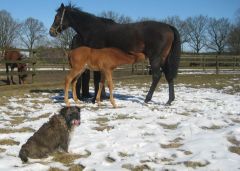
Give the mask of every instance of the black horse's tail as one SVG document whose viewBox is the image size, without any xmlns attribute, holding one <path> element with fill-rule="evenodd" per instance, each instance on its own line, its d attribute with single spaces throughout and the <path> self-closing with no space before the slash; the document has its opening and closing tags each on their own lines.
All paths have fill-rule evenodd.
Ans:
<svg viewBox="0 0 240 171">
<path fill-rule="evenodd" d="M 171 50 L 168 57 L 168 60 L 163 69 L 165 76 L 166 76 L 170 79 L 172 79 L 176 77 L 178 72 L 179 62 L 180 62 L 181 48 L 181 44 L 180 35 L 178 31 L 175 27 L 171 26 L 170 27 L 174 34 L 174 41 L 173 41 Z"/>
</svg>

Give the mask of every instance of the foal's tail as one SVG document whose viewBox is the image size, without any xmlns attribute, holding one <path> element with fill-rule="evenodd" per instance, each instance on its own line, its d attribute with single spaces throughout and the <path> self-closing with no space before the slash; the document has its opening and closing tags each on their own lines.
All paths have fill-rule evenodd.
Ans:
<svg viewBox="0 0 240 171">
<path fill-rule="evenodd" d="M 175 78 L 177 76 L 180 59 L 181 51 L 181 44 L 180 35 L 178 31 L 175 27 L 171 26 L 170 27 L 174 34 L 174 40 L 172 44 L 171 50 L 168 57 L 168 60 L 163 69 L 164 72 L 167 77 L 171 79 Z"/>
</svg>

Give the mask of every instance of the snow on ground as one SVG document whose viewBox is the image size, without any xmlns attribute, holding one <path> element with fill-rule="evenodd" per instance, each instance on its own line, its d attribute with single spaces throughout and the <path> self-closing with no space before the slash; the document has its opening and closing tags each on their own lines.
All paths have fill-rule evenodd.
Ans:
<svg viewBox="0 0 240 171">
<path fill-rule="evenodd" d="M 214 89 L 204 88 L 192 88 L 181 85 L 176 85 L 176 99 L 170 107 L 163 104 L 167 101 L 168 93 L 167 85 L 161 86 L 160 91 L 156 91 L 152 100 L 148 105 L 143 103 L 146 93 L 148 85 L 142 85 L 141 87 L 134 85 L 123 85 L 120 83 L 115 86 L 114 94 L 118 108 L 113 109 L 109 101 L 103 101 L 100 107 L 95 104 L 85 102 L 81 102 L 81 115 L 82 123 L 73 133 L 69 148 L 69 153 L 80 154 L 81 156 L 73 161 L 74 164 L 79 164 L 85 167 L 85 170 L 109 171 L 126 170 L 182 170 L 209 170 L 213 171 L 218 170 L 230 170 L 234 171 L 240 169 L 240 157 L 239 153 L 240 141 L 240 94 L 235 94 L 231 95 Z M 17 156 L 21 146 L 44 122 L 48 121 L 49 116 L 57 113 L 63 104 L 63 93 L 60 91 L 55 93 L 47 92 L 39 92 L 27 94 L 23 97 L 12 97 L 8 99 L 5 97 L 0 97 L 9 101 L 0 107 L 0 170 L 16 171 L 17 170 L 47 170 L 51 167 L 67 170 L 69 166 L 63 163 L 58 162 L 51 157 L 43 160 L 32 160 L 27 164 L 23 164 Z M 16 143 L 10 144 L 6 143 L 2 140 L 10 140 Z"/>
</svg>

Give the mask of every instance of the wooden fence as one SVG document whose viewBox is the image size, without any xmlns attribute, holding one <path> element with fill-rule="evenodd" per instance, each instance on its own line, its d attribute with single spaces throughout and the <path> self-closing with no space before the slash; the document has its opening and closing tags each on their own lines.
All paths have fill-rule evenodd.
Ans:
<svg viewBox="0 0 240 171">
<path fill-rule="evenodd" d="M 185 70 L 193 72 L 198 71 L 205 71 L 212 70 L 217 74 L 221 71 L 229 70 L 231 71 L 235 71 L 240 73 L 240 56 L 228 55 L 188 55 L 182 54 L 180 61 L 180 72 Z M 27 74 L 32 76 L 32 83 L 34 80 L 34 76 L 36 75 L 36 71 L 40 69 L 51 70 L 62 70 L 69 69 L 68 59 L 63 54 L 63 58 L 53 58 L 55 57 L 41 59 L 43 58 L 38 57 L 37 53 L 31 52 L 25 49 L 18 49 L 21 51 L 30 52 L 29 57 L 21 61 L 17 61 L 17 63 L 27 63 L 28 68 L 26 72 L 22 73 L 14 72 L 8 74 L 11 75 L 18 75 Z M 119 67 L 115 71 L 115 73 L 119 73 L 124 75 L 129 74 L 133 74 L 144 75 L 151 74 L 151 69 L 148 60 L 132 65 L 124 65 Z M 1 60 L 0 65 L 2 64 L 0 75 L 6 75 L 5 68 L 5 63 L 10 63 L 10 61 Z M 0 52 L 2 52 L 1 50 L 0 48 Z"/>
<path fill-rule="evenodd" d="M 188 69 L 193 71 L 198 71 L 200 70 L 205 71 L 210 70 L 214 70 L 217 75 L 222 69 L 222 71 L 226 70 L 235 71 L 239 71 L 240 73 L 240 56 L 226 55 L 182 55 L 180 61 L 180 65 L 179 67 L 180 71 L 183 70 Z M 143 74 L 147 74 L 151 72 L 149 63 L 146 59 L 146 61 L 132 65 L 132 72 L 134 73 Z"/>
</svg>

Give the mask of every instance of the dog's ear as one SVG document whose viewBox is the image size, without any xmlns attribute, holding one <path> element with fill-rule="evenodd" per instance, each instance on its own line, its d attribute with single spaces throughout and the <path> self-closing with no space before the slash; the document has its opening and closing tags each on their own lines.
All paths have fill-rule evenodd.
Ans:
<svg viewBox="0 0 240 171">
<path fill-rule="evenodd" d="M 79 114 L 80 112 L 80 107 L 77 107 L 76 105 L 75 109 L 76 109 Z"/>
<path fill-rule="evenodd" d="M 69 107 L 63 107 L 60 111 L 60 115 L 62 115 L 64 117 L 67 115 L 70 109 Z"/>
</svg>

